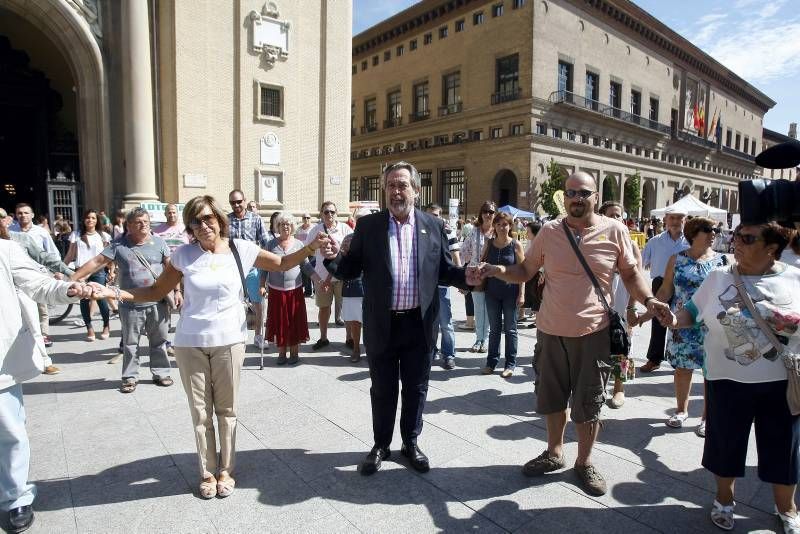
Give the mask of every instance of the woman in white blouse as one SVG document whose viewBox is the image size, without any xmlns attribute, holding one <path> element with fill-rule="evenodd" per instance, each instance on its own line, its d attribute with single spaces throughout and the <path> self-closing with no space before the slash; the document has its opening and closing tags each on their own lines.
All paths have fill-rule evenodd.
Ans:
<svg viewBox="0 0 800 534">
<path fill-rule="evenodd" d="M 63 263 L 75 262 L 75 270 L 79 269 L 83 264 L 91 260 L 101 253 L 110 241 L 110 236 L 98 228 L 98 215 L 95 210 L 89 209 L 84 214 L 83 220 L 80 225 L 80 229 L 72 232 L 69 238 L 70 245 Z M 95 333 L 92 326 L 91 317 L 91 300 L 81 300 L 79 305 L 87 332 L 86 340 L 90 342 L 95 341 Z M 103 329 L 99 337 L 106 340 L 109 336 L 109 307 L 105 300 L 99 300 L 97 304 L 100 311 L 103 323 Z M 107 277 L 105 269 L 100 269 L 99 271 L 89 276 L 87 282 L 94 282 L 102 285 L 106 285 Z"/>
<path fill-rule="evenodd" d="M 106 296 L 116 296 L 119 300 L 158 301 L 183 280 L 185 294 L 173 344 L 182 382 L 188 398 L 195 433 L 201 479 L 199 491 L 202 498 L 228 497 L 234 489 L 236 411 L 240 370 L 245 356 L 246 322 L 241 272 L 246 273 L 254 266 L 267 271 L 285 271 L 298 265 L 328 241 L 322 234 L 310 244 L 291 254 L 279 256 L 263 250 L 249 241 L 229 238 L 228 218 L 211 196 L 198 196 L 187 202 L 183 211 L 183 219 L 192 243 L 178 247 L 163 272 L 151 287 L 126 290 L 96 287 L 97 291 Z M 218 460 L 212 413 L 216 413 L 220 440 L 220 451 Z"/>
</svg>

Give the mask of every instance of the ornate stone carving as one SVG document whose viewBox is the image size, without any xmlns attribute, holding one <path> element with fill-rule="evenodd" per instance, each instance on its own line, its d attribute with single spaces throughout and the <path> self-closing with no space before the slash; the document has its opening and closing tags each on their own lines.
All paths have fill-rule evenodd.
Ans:
<svg viewBox="0 0 800 534">
<path fill-rule="evenodd" d="M 286 61 L 289 55 L 289 30 L 291 26 L 291 22 L 279 20 L 279 12 L 277 6 L 273 1 L 264 4 L 261 13 L 252 10 L 249 16 L 252 23 L 251 41 L 250 45 L 253 52 L 261 55 L 263 67 L 272 68 L 277 60 Z"/>
<path fill-rule="evenodd" d="M 67 2 L 88 24 L 93 34 L 98 41 L 102 41 L 101 14 L 98 0 L 67 0 Z"/>
</svg>

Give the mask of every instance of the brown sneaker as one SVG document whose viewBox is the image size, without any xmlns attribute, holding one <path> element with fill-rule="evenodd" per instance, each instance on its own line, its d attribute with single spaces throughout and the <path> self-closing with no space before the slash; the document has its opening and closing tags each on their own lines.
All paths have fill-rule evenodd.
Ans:
<svg viewBox="0 0 800 534">
<path fill-rule="evenodd" d="M 60 369 L 57 367 L 53 365 L 49 365 L 49 366 L 44 367 L 43 374 L 50 375 L 54 375 L 60 373 Z"/>
<path fill-rule="evenodd" d="M 582 465 L 584 466 L 575 465 L 574 470 L 581 483 L 583 489 L 587 494 L 595 496 L 603 496 L 607 491 L 607 486 L 605 480 L 593 465 Z"/>
<path fill-rule="evenodd" d="M 649 361 L 640 367 L 640 371 L 645 373 L 649 373 L 659 369 L 660 367 L 660 363 L 652 362 L 653 361 Z"/>
<path fill-rule="evenodd" d="M 558 470 L 566 466 L 565 464 L 563 456 L 559 457 L 551 454 L 549 451 L 545 450 L 541 455 L 531 460 L 524 465 L 522 469 L 524 475 L 531 477 L 540 476 L 546 473 Z"/>
</svg>

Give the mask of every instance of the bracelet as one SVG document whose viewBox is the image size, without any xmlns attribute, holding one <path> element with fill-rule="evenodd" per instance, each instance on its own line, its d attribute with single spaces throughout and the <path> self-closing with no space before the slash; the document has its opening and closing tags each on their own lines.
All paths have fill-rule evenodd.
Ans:
<svg viewBox="0 0 800 534">
<path fill-rule="evenodd" d="M 116 300 L 119 302 L 123 302 L 123 300 L 121 296 L 121 291 L 119 285 L 114 285 L 116 286 L 111 286 L 114 291 Z"/>
</svg>

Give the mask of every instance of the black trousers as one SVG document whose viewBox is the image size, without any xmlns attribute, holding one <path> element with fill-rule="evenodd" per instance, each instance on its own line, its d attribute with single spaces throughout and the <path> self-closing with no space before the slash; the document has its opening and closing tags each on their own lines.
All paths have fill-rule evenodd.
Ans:
<svg viewBox="0 0 800 534">
<path fill-rule="evenodd" d="M 402 315 L 393 314 L 391 325 L 390 342 L 386 351 L 376 352 L 367 347 L 371 385 L 370 392 L 374 439 L 374 444 L 379 447 L 388 448 L 392 440 L 399 392 L 402 400 L 400 423 L 400 431 L 403 443 L 410 444 L 415 443 L 422 430 L 423 423 L 422 417 L 428 389 L 428 384 L 433 355 L 432 350 L 426 348 L 421 314 L 418 308 L 413 311 Z M 403 388 L 400 392 L 398 379 Z"/>
<path fill-rule="evenodd" d="M 647 360 L 654 363 L 660 364 L 664 359 L 666 336 L 667 331 L 655 317 L 651 321 L 651 336 L 647 353 Z M 663 282 L 663 277 L 657 277 L 652 280 L 652 288 L 653 294 L 656 294 Z"/>
</svg>

